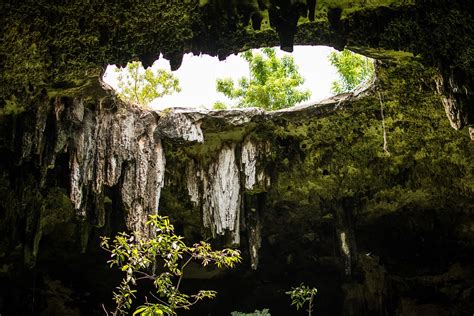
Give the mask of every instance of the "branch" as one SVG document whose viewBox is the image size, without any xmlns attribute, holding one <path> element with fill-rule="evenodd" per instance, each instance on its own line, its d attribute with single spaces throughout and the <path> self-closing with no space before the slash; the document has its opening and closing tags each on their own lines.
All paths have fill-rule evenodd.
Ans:
<svg viewBox="0 0 474 316">
<path fill-rule="evenodd" d="M 156 276 L 154 275 L 150 275 L 144 272 L 140 271 L 134 271 L 135 273 L 140 274 L 143 276 L 138 278 L 135 280 L 148 279 L 155 280 L 156 278 Z"/>
<path fill-rule="evenodd" d="M 189 259 L 182 265 L 181 270 L 181 274 L 178 280 L 176 287 L 175 293 L 177 293 L 179 289 L 180 284 L 184 274 L 184 270 L 186 266 L 190 263 L 193 258 L 192 255 L 191 255 Z"/>
<path fill-rule="evenodd" d="M 104 311 L 106 316 L 109 316 L 109 314 L 107 310 L 108 309 L 106 309 L 104 304 L 101 304 L 101 306 Z"/>
<path fill-rule="evenodd" d="M 170 306 L 169 303 L 166 302 L 156 296 L 151 292 L 148 293 L 159 302 L 164 305 L 168 306 L 168 307 Z"/>
<path fill-rule="evenodd" d="M 196 304 L 200 299 L 198 298 L 196 298 L 194 302 L 190 302 L 189 304 L 184 305 L 176 306 L 177 309 L 181 308 L 185 308 L 185 309 L 190 307 Z"/>
<path fill-rule="evenodd" d="M 311 294 L 308 308 L 308 315 L 311 316 L 312 314 L 312 308 L 313 294 Z"/>
</svg>

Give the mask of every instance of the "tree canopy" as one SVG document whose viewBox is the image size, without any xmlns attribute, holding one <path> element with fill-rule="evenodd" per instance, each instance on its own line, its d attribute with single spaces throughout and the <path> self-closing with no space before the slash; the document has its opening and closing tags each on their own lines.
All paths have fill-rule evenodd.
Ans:
<svg viewBox="0 0 474 316">
<path fill-rule="evenodd" d="M 135 61 L 127 64 L 127 66 L 116 70 L 119 74 L 118 79 L 119 96 L 125 101 L 136 104 L 142 107 L 148 107 L 148 104 L 154 99 L 177 92 L 181 91 L 178 79 L 170 72 L 163 69 L 158 69 L 155 71 L 150 68 L 144 69 L 141 62 Z"/>
<path fill-rule="evenodd" d="M 374 64 L 369 58 L 352 52 L 344 48 L 344 50 L 340 52 L 332 52 L 329 56 L 330 63 L 336 68 L 340 78 L 336 81 L 333 81 L 331 89 L 333 93 L 338 94 L 352 91 L 361 84 L 368 81 L 374 77 Z"/>
<path fill-rule="evenodd" d="M 293 106 L 298 103 L 309 99 L 312 93 L 308 90 L 299 91 L 298 87 L 304 83 L 304 79 L 298 71 L 298 68 L 292 56 L 284 56 L 278 59 L 274 48 L 263 48 L 261 53 L 255 53 L 249 50 L 240 55 L 248 62 L 250 78 L 243 77 L 238 80 L 236 86 L 235 81 L 229 78 L 218 79 L 216 85 L 217 91 L 222 93 L 231 99 L 237 99 L 237 107 L 258 107 L 268 110 L 276 110 Z"/>
</svg>

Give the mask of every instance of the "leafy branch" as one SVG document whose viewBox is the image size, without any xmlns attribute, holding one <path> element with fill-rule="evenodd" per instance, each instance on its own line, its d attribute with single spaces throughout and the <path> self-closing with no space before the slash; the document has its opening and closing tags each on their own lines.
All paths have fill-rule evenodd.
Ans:
<svg viewBox="0 0 474 316">
<path fill-rule="evenodd" d="M 307 302 L 308 304 L 308 315 L 311 316 L 313 308 L 313 301 L 314 297 L 317 293 L 317 289 L 315 288 L 310 288 L 302 283 L 298 287 L 294 288 L 293 287 L 291 291 L 286 292 L 286 294 L 290 295 L 292 301 L 291 305 L 296 305 L 297 310 L 298 310 L 303 307 Z"/>
<path fill-rule="evenodd" d="M 185 244 L 182 237 L 175 234 L 173 226 L 167 217 L 156 215 L 152 215 L 147 223 L 153 228 L 154 238 L 147 238 L 136 232 L 129 234 L 124 232 L 120 233 L 112 240 L 107 237 L 101 237 L 100 247 L 110 253 L 110 260 L 108 260 L 110 267 L 116 266 L 125 274 L 113 297 L 116 306 L 111 315 L 125 315 L 130 310 L 136 297 L 135 287 L 138 281 L 147 280 L 153 284 L 154 291 L 149 293 L 151 301 L 145 296 L 145 303 L 135 309 L 133 315 L 168 315 L 175 316 L 178 309 L 188 309 L 201 300 L 214 298 L 218 292 L 207 290 L 201 290 L 194 294 L 190 295 L 180 292 L 180 287 L 184 273 L 184 269 L 193 261 L 197 261 L 204 266 L 213 264 L 220 268 L 231 268 L 241 261 L 240 251 L 233 249 L 212 250 L 210 243 L 202 241 L 191 246 Z M 163 266 L 158 272 L 157 265 Z"/>
</svg>

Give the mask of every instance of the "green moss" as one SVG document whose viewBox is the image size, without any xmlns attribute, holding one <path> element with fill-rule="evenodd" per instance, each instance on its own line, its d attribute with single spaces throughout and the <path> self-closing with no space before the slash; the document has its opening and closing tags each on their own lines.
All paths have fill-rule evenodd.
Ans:
<svg viewBox="0 0 474 316">
<path fill-rule="evenodd" d="M 45 205 L 44 209 L 41 214 L 40 227 L 44 234 L 51 233 L 57 226 L 71 222 L 74 218 L 74 211 L 72 203 L 67 194 L 66 190 L 56 187 L 52 187 L 45 198 Z"/>
<path fill-rule="evenodd" d="M 214 161 L 222 147 L 226 144 L 238 144 L 242 143 L 244 139 L 251 131 L 255 129 L 256 125 L 255 123 L 249 123 L 242 127 L 224 128 L 218 131 L 206 133 L 204 136 L 204 143 L 200 144 L 195 144 L 182 149 L 186 156 L 192 157 L 199 161 L 202 167 L 207 166 Z M 216 126 L 211 129 L 216 130 Z"/>
<path fill-rule="evenodd" d="M 3 108 L 0 108 L 0 116 L 5 115 L 17 115 L 24 112 L 25 111 L 25 107 L 21 104 L 20 104 L 15 96 L 12 96 L 11 99 L 6 100 Z"/>
<path fill-rule="evenodd" d="M 379 60 L 389 60 L 397 62 L 408 61 L 412 60 L 415 56 L 410 52 L 402 51 L 388 50 L 380 48 L 374 49 L 376 48 L 354 47 L 349 46 L 348 49 L 363 55 Z"/>
<path fill-rule="evenodd" d="M 83 86 L 82 80 L 93 73 L 98 74 L 103 66 L 109 63 L 124 64 L 132 58 L 140 58 L 144 60 L 156 59 L 160 52 L 167 54 L 182 53 L 193 36 L 192 25 L 200 11 L 195 9 L 197 4 L 188 1 L 182 3 L 161 1 L 154 3 L 145 3 L 124 8 L 122 3 L 104 4 L 85 2 L 63 5 L 52 4 L 46 1 L 28 2 L 11 4 L 2 3 L 1 11 L 6 13 L 1 17 L 2 32 L 0 39 L 0 67 L 2 71 L 0 82 L 0 108 L 4 99 L 26 94 L 31 95 L 35 89 L 50 88 L 57 89 L 66 89 Z"/>
<path fill-rule="evenodd" d="M 322 9 L 327 8 L 339 8 L 343 9 L 343 13 L 342 18 L 345 18 L 352 13 L 362 10 L 370 10 L 381 7 L 390 7 L 405 6 L 414 4 L 416 0 L 341 0 L 322 0 L 318 2 L 318 8 Z"/>
<path fill-rule="evenodd" d="M 319 209 L 327 211 L 334 205 L 350 202 L 354 211 L 367 216 L 377 216 L 410 208 L 420 209 L 441 208 L 464 208 L 466 201 L 472 201 L 474 172 L 470 159 L 474 154 L 474 147 L 466 132 L 455 131 L 449 126 L 439 97 L 433 94 L 435 71 L 415 61 L 386 64 L 379 69 L 379 80 L 383 91 L 379 99 L 378 93 L 353 102 L 352 106 L 329 117 L 301 122 L 288 122 L 275 128 L 275 134 L 279 140 L 275 142 L 277 177 L 270 191 L 272 203 L 277 204 L 283 201 L 294 203 L 301 209 Z M 384 152 L 382 122 L 380 114 L 380 98 L 383 102 L 389 154 Z"/>
<path fill-rule="evenodd" d="M 130 7 L 121 3 L 104 3 L 81 2 L 64 5 L 52 4 L 44 0 L 23 2 L 16 4 L 2 3 L 0 8 L 5 14 L 1 16 L 0 55 L 0 107 L 11 113 L 12 105 L 5 102 L 16 96 L 21 109 L 37 106 L 30 100 L 47 90 L 51 96 L 81 94 L 93 74 L 96 85 L 101 70 L 108 63 L 122 65 L 133 59 L 139 59 L 150 65 L 161 53 L 172 60 L 173 67 L 178 67 L 182 53 L 191 51 L 208 53 L 222 57 L 253 47 L 278 45 L 278 37 L 268 21 L 268 10 L 263 10 L 263 26 L 261 31 L 254 31 L 247 21 L 243 21 L 235 3 L 224 4 L 220 1 L 197 1 L 140 3 Z M 377 58 L 405 58 L 411 53 L 434 65 L 447 61 L 456 69 L 460 69 L 469 75 L 465 86 L 470 86 L 473 76 L 474 38 L 458 35 L 471 33 L 472 17 L 464 12 L 469 12 L 469 5 L 464 1 L 451 1 L 449 6 L 436 3 L 416 3 L 410 0 L 318 0 L 316 22 L 308 22 L 307 18 L 301 16 L 296 42 L 300 44 L 329 44 L 341 49 L 346 44 Z M 335 29 L 327 23 L 327 10 L 336 7 L 342 8 L 342 24 Z"/>
</svg>

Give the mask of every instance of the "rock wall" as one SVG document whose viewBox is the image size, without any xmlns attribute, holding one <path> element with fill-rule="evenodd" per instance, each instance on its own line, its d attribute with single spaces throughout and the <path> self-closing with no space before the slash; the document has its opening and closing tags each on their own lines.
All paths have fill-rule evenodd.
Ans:
<svg viewBox="0 0 474 316">
<path fill-rule="evenodd" d="M 359 95 L 345 94 L 315 105 L 309 105 L 268 113 L 255 109 L 214 111 L 178 109 L 155 112 L 130 107 L 107 93 L 95 104 L 82 97 L 45 99 L 34 115 L 23 115 L 7 123 L 14 134 L 2 134 L 1 229 L 3 236 L 1 258 L 5 268 L 0 276 L 6 287 L 16 289 L 11 293 L 3 291 L 4 302 L 15 302 L 14 297 L 48 298 L 47 286 L 31 292 L 28 274 L 35 270 L 43 278 L 71 285 L 72 296 L 92 290 L 98 295 L 93 299 L 83 297 L 89 307 L 75 306 L 87 314 L 109 297 L 109 292 L 99 293 L 109 272 L 98 248 L 98 237 L 126 229 L 147 231 L 144 224 L 148 215 L 157 211 L 168 216 L 189 241 L 210 237 L 216 245 L 232 245 L 242 248 L 245 262 L 232 274 L 208 281 L 223 295 L 216 303 L 196 309 L 196 314 L 225 313 L 247 306 L 264 307 L 292 313 L 281 291 L 304 281 L 319 288 L 318 307 L 321 314 L 407 314 L 419 310 L 444 311 L 452 307 L 459 316 L 472 307 L 470 300 L 472 274 L 468 255 L 473 249 L 472 220 L 472 143 L 467 132 L 455 131 L 444 118 L 441 99 L 437 94 L 438 72 L 414 61 L 397 64 L 379 64 L 377 84 Z M 388 153 L 383 148 L 379 93 L 383 94 Z M 99 277 L 85 275 L 83 265 L 98 273 Z M 236 292 L 241 296 L 239 302 L 229 302 Z M 60 272 L 72 270 L 79 280 Z M 2 311 L 19 304 L 1 305 Z M 190 278 L 203 276 L 190 271 Z M 41 310 L 40 304 L 26 305 Z"/>
</svg>

